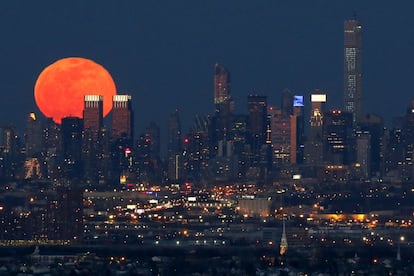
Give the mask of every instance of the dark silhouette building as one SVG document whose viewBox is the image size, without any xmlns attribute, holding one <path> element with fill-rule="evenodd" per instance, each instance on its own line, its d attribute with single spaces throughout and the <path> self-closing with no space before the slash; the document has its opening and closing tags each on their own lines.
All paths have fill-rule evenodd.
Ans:
<svg viewBox="0 0 414 276">
<path fill-rule="evenodd" d="M 21 142 L 14 127 L 9 125 L 2 128 L 2 142 L 0 164 L 0 180 L 7 181 L 14 180 L 18 175 L 24 160 L 24 156 L 22 156 L 21 151 Z"/>
<path fill-rule="evenodd" d="M 145 136 L 149 139 L 150 143 L 150 150 L 152 158 L 158 159 L 160 156 L 161 143 L 160 128 L 155 122 L 150 122 L 150 124 L 146 127 L 145 132 Z"/>
<path fill-rule="evenodd" d="M 83 232 L 83 189 L 72 187 L 65 187 L 61 186 L 56 188 L 56 196 L 49 201 L 47 208 L 47 238 L 50 240 L 58 240 L 62 241 L 66 240 L 72 242 L 81 241 Z"/>
<path fill-rule="evenodd" d="M 237 157 L 237 179 L 245 179 L 246 174 L 249 166 L 249 159 L 251 150 L 251 146 L 248 142 L 248 116 L 244 114 L 240 115 L 236 115 L 234 119 L 233 125 L 231 131 L 231 138 L 233 142 L 233 152 Z"/>
<path fill-rule="evenodd" d="M 343 112 L 338 109 L 334 109 L 329 112 L 324 112 L 323 125 L 324 153 L 324 159 L 325 163 L 332 165 L 349 165 L 353 159 L 353 133 L 352 114 L 347 112 Z"/>
<path fill-rule="evenodd" d="M 256 136 L 264 142 L 266 135 L 266 131 L 267 109 L 267 97 L 258 95 L 249 95 L 248 98 L 248 117 L 249 115 L 248 129 L 252 136 Z"/>
<path fill-rule="evenodd" d="M 59 125 L 54 122 L 52 118 L 48 118 L 44 123 L 43 133 L 44 145 L 45 146 L 44 153 L 44 161 L 43 159 L 44 167 L 44 174 L 45 178 L 50 179 L 58 179 L 59 173 L 59 159 L 60 161 L 62 156 L 61 139 L 61 129 Z"/>
<path fill-rule="evenodd" d="M 66 117 L 62 119 L 61 130 L 62 156 L 62 177 L 63 177 L 69 180 L 74 179 L 78 179 L 82 174 L 82 143 L 83 121 L 81 118 L 75 117 Z"/>
<path fill-rule="evenodd" d="M 137 141 L 136 158 L 138 173 L 138 177 L 140 181 L 147 183 L 155 184 L 159 184 L 162 180 L 162 172 L 163 168 L 160 157 L 160 131 L 159 127 L 155 122 L 151 122 L 149 126 L 146 128 L 144 133 L 140 135 L 139 139 Z"/>
<path fill-rule="evenodd" d="M 288 117 L 293 114 L 293 104 L 294 96 L 289 89 L 285 89 L 282 93 L 282 99 L 281 104 L 282 116 L 284 117 Z"/>
<path fill-rule="evenodd" d="M 294 95 L 293 98 L 293 114 L 296 118 L 296 163 L 301 164 L 303 163 L 304 155 L 305 130 L 304 109 L 304 96 L 302 95 Z"/>
<path fill-rule="evenodd" d="M 179 180 L 180 176 L 179 169 L 180 160 L 180 156 L 182 151 L 181 125 L 180 117 L 178 110 L 174 111 L 169 117 L 168 122 L 168 140 L 167 151 L 168 157 L 167 155 L 168 161 L 168 177 L 170 181 L 175 181 Z"/>
<path fill-rule="evenodd" d="M 362 119 L 359 124 L 362 131 L 369 132 L 370 136 L 370 171 L 377 174 L 383 175 L 385 166 L 384 161 L 385 161 L 384 156 L 386 155 L 384 147 L 386 143 L 385 144 L 384 137 L 384 123 L 383 118 L 377 115 L 371 114 L 366 114 Z"/>
<path fill-rule="evenodd" d="M 267 113 L 267 97 L 259 95 L 248 95 L 248 124 L 249 140 L 251 147 L 250 165 L 253 170 L 259 169 L 258 178 L 263 178 L 269 170 L 269 166 L 271 166 L 271 160 L 268 159 L 271 158 L 271 144 L 266 144 L 267 133 L 269 125 Z"/>
</svg>

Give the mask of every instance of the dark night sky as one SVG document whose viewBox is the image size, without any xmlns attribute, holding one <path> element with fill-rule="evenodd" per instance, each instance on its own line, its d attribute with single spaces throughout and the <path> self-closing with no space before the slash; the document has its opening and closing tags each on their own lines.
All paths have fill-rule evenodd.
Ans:
<svg viewBox="0 0 414 276">
<path fill-rule="evenodd" d="M 406 0 L 396 2 L 381 0 L 374 1 L 280 0 L 257 1 L 235 0 L 142 1 L 138 0 L 89 1 L 21 1 L 7 0 L 1 3 L 0 12 L 1 57 L 0 68 L 0 89 L 1 93 L 0 124 L 12 123 L 22 130 L 28 113 L 32 111 L 39 113 L 33 98 L 33 88 L 36 78 L 43 68 L 58 59 L 70 56 L 79 56 L 92 59 L 104 66 L 113 76 L 119 93 L 129 93 L 133 95 L 136 125 L 138 134 L 152 120 L 159 124 L 164 132 L 168 114 L 179 107 L 186 131 L 196 114 L 212 113 L 213 107 L 213 70 L 215 62 L 220 62 L 229 69 L 232 77 L 232 92 L 238 113 L 246 112 L 246 96 L 251 93 L 268 95 L 270 104 L 279 105 L 281 91 L 286 88 L 298 94 L 307 94 L 315 88 L 319 88 L 328 94 L 329 106 L 342 107 L 343 69 L 343 20 L 352 18 L 355 12 L 363 27 L 363 110 L 383 116 L 389 123 L 392 117 L 404 113 L 409 101 L 413 98 L 414 48 L 414 1 Z"/>
</svg>

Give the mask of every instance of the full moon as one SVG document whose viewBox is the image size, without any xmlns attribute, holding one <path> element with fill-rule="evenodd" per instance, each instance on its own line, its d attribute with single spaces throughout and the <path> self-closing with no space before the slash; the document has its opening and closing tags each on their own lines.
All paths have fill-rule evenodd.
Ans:
<svg viewBox="0 0 414 276">
<path fill-rule="evenodd" d="M 112 110 L 112 96 L 116 94 L 116 86 L 109 72 L 101 65 L 89 59 L 77 57 L 69 57 L 58 60 L 45 68 L 38 77 L 34 89 L 34 96 L 36 104 L 42 113 L 48 118 L 52 118 L 54 122 L 60 124 L 62 118 L 70 116 L 82 118 L 84 106 L 84 95 L 99 95 L 103 96 L 103 115 L 105 116 Z"/>
</svg>

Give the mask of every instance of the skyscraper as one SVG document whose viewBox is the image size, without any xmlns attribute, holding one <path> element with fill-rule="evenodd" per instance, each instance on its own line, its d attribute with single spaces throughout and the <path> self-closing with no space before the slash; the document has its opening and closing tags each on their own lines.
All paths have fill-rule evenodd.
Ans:
<svg viewBox="0 0 414 276">
<path fill-rule="evenodd" d="M 42 121 L 38 120 L 35 113 L 31 112 L 28 117 L 25 131 L 26 153 L 26 157 L 29 158 L 33 157 L 36 155 L 40 155 L 40 153 L 43 148 L 43 130 Z"/>
<path fill-rule="evenodd" d="M 266 144 L 266 140 L 268 127 L 267 112 L 267 97 L 259 95 L 248 95 L 248 130 L 250 135 L 251 155 L 251 166 L 256 167 L 260 165 L 261 168 L 267 167 L 267 165 L 271 165 L 271 162 L 267 162 L 270 160 L 264 160 L 267 156 L 263 151 L 271 144 Z"/>
<path fill-rule="evenodd" d="M 169 179 L 176 181 L 179 179 L 179 158 L 181 151 L 182 146 L 181 137 L 181 123 L 178 109 L 175 112 L 171 114 L 168 120 L 168 149 L 167 147 L 168 153 L 168 175 Z"/>
<path fill-rule="evenodd" d="M 84 125 L 84 130 L 92 133 L 95 139 L 97 137 L 98 133 L 103 124 L 103 97 L 99 95 L 85 95 L 84 100 L 84 109 L 83 113 Z"/>
<path fill-rule="evenodd" d="M 97 182 L 100 174 L 100 162 L 104 151 L 101 137 L 103 124 L 103 97 L 99 95 L 85 95 L 84 100 L 84 106 L 83 117 L 84 123 L 82 145 L 82 159 L 84 167 L 84 175 L 83 175 L 87 182 Z"/>
<path fill-rule="evenodd" d="M 263 138 L 263 143 L 266 136 L 266 131 L 267 109 L 267 97 L 259 95 L 248 95 L 248 109 L 249 123 L 248 128 L 251 134 Z"/>
<path fill-rule="evenodd" d="M 370 172 L 371 166 L 371 139 L 372 139 L 370 134 L 369 131 L 358 131 L 355 133 L 356 139 L 355 145 L 356 155 L 356 160 L 355 160 L 359 165 L 360 173 L 360 177 L 361 177 L 365 179 L 369 179 L 371 175 L 370 176 L 371 170 Z"/>
<path fill-rule="evenodd" d="M 229 95 L 230 81 L 230 76 L 227 70 L 221 65 L 217 63 L 215 65 L 214 86 L 214 103 L 216 104 L 220 104 L 225 102 L 229 100 L 230 94 Z"/>
<path fill-rule="evenodd" d="M 62 167 L 63 171 L 63 177 L 64 177 L 70 180 L 76 178 L 80 176 L 82 171 L 82 161 L 81 154 L 82 142 L 82 138 L 83 120 L 79 118 L 75 117 L 66 117 L 62 119 L 61 129 L 62 149 L 62 159 L 63 163 Z"/>
<path fill-rule="evenodd" d="M 310 165 L 321 165 L 323 162 L 323 107 L 326 100 L 326 94 L 311 94 L 311 104 L 310 121 L 309 135 L 305 144 L 304 160 L 305 164 Z M 320 92 L 318 89 L 316 92 Z"/>
<path fill-rule="evenodd" d="M 283 109 L 273 107 L 269 107 L 269 116 L 271 128 L 271 138 L 273 157 L 273 164 L 279 167 L 293 163 L 296 163 L 296 153 L 297 133 L 296 129 L 297 119 L 296 115 L 292 115 L 284 116 Z"/>
<path fill-rule="evenodd" d="M 334 109 L 328 112 L 324 112 L 323 117 L 323 132 L 324 154 L 324 159 L 325 163 L 329 164 L 338 165 L 349 165 L 353 159 L 352 157 L 353 153 L 352 151 L 353 147 L 352 118 L 352 114 L 347 112 L 343 112 L 338 109 Z"/>
<path fill-rule="evenodd" d="M 160 157 L 160 149 L 161 145 L 160 143 L 161 141 L 160 128 L 155 122 L 151 121 L 149 125 L 146 127 L 145 132 L 145 136 L 149 139 L 150 143 L 150 149 L 152 158 L 156 159 Z"/>
<path fill-rule="evenodd" d="M 26 159 L 24 166 L 25 171 L 24 176 L 25 179 L 33 179 L 45 177 L 42 174 L 42 170 L 44 173 L 44 159 L 45 149 L 43 133 L 43 125 L 41 121 L 37 119 L 35 112 L 31 112 L 28 117 L 25 132 Z"/>
<path fill-rule="evenodd" d="M 362 34 L 362 27 L 358 21 L 354 19 L 344 21 L 344 110 L 353 114 L 353 124 L 358 123 L 362 115 L 361 96 L 361 90 L 362 66 L 361 62 Z"/>
<path fill-rule="evenodd" d="M 293 98 L 293 114 L 296 118 L 296 148 L 297 146 L 296 153 L 297 154 L 296 159 L 297 163 L 303 163 L 304 153 L 305 128 L 304 117 L 304 99 L 303 95 L 294 95 Z"/>
<path fill-rule="evenodd" d="M 134 179 L 131 169 L 135 152 L 133 152 L 133 141 L 134 137 L 133 130 L 134 125 L 133 120 L 133 115 L 132 104 L 130 95 L 114 95 L 112 98 L 113 103 L 112 114 L 111 148 L 111 169 L 109 170 L 114 181 L 122 176 L 125 176 L 125 182 Z"/>
<path fill-rule="evenodd" d="M 385 131 L 383 118 L 377 115 L 371 114 L 365 114 L 362 118 L 360 125 L 360 130 L 364 132 L 368 132 L 370 137 L 370 154 L 371 154 L 369 162 L 370 167 L 369 171 L 375 174 L 380 173 L 380 174 L 384 173 L 385 163 L 385 147 L 386 143 L 384 140 L 384 135 Z"/>
<path fill-rule="evenodd" d="M 230 74 L 221 64 L 215 63 L 214 86 L 214 94 L 215 112 L 214 117 L 211 122 L 214 129 L 215 129 L 214 138 L 211 142 L 216 145 L 220 140 L 225 140 L 228 133 L 232 126 L 232 116 L 234 108 L 234 104 L 231 98 L 230 91 Z"/>
<path fill-rule="evenodd" d="M 133 114 L 131 100 L 131 95 L 114 95 L 113 98 L 112 121 L 112 140 L 116 140 L 122 138 L 124 138 L 131 142 L 133 139 Z"/>
<path fill-rule="evenodd" d="M 8 180 L 13 179 L 21 168 L 22 161 L 20 151 L 21 144 L 16 130 L 13 126 L 3 126 L 2 129 L 2 136 L 3 136 L 1 149 L 0 154 L 1 157 L 0 162 L 0 179 Z"/>
<path fill-rule="evenodd" d="M 44 126 L 43 133 L 45 150 L 44 161 L 43 161 L 46 168 L 45 176 L 49 179 L 57 179 L 60 166 L 58 161 L 62 156 L 61 141 L 61 130 L 60 126 L 54 122 L 52 118 L 49 118 L 45 121 Z"/>
</svg>

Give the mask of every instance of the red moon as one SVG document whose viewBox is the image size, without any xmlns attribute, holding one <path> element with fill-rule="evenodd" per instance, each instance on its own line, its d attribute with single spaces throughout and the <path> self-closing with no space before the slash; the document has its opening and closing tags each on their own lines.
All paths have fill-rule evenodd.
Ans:
<svg viewBox="0 0 414 276">
<path fill-rule="evenodd" d="M 34 96 L 36 104 L 42 113 L 48 118 L 52 118 L 54 122 L 60 124 L 62 118 L 70 116 L 82 118 L 84 106 L 84 95 L 99 95 L 103 96 L 103 115 L 105 116 L 112 110 L 112 96 L 116 95 L 116 86 L 110 74 L 103 66 L 88 59 L 76 57 L 67 57 L 59 60 L 46 67 L 40 74 L 37 79 L 34 89 Z"/>
</svg>

